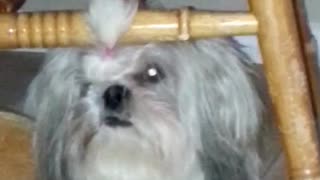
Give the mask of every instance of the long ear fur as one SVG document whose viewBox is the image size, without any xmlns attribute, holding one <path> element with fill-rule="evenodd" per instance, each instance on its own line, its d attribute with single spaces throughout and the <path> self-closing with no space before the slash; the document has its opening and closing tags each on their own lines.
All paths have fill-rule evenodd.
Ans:
<svg viewBox="0 0 320 180">
<path fill-rule="evenodd" d="M 79 58 L 79 53 L 75 49 L 61 50 L 57 49 L 48 53 L 43 66 L 38 74 L 32 82 L 28 88 L 27 95 L 24 106 L 24 111 L 29 115 L 35 118 L 39 117 L 39 112 L 47 112 L 48 104 L 53 104 L 62 109 L 60 110 L 65 110 L 65 106 L 71 102 L 78 94 L 78 88 L 75 88 L 78 86 L 77 77 L 76 77 L 79 73 L 81 64 Z M 60 112 L 58 115 L 59 116 L 63 115 L 62 111 L 57 111 Z M 49 107 L 52 109 L 52 106 Z"/>
<path fill-rule="evenodd" d="M 250 61 L 246 55 L 240 51 L 241 46 L 231 39 L 213 39 L 215 40 L 200 41 L 194 42 L 192 46 L 184 46 L 179 50 L 182 57 L 178 58 L 188 63 L 182 63 L 181 71 L 183 79 L 182 81 L 179 100 L 181 119 L 186 122 L 195 143 L 199 143 L 198 145 L 200 153 L 203 158 L 204 169 L 206 169 L 211 179 L 227 179 L 231 180 L 252 175 L 251 179 L 255 179 L 255 173 L 249 173 L 246 171 L 252 171 L 258 173 L 258 168 L 259 160 L 255 147 L 257 132 L 260 126 L 260 120 L 262 105 L 250 77 L 255 74 L 250 67 Z"/>
<path fill-rule="evenodd" d="M 61 160 L 62 146 L 55 139 L 56 131 L 61 124 L 63 118 L 79 97 L 82 82 L 80 80 L 81 69 L 80 68 L 81 64 L 79 61 L 79 52 L 76 50 L 55 50 L 48 57 L 44 66 L 37 76 L 30 85 L 24 106 L 24 111 L 30 116 L 35 118 L 37 122 L 36 125 L 36 131 L 34 137 L 34 144 L 36 159 L 38 170 L 39 179 L 44 179 L 48 180 L 53 179 L 63 179 L 63 169 L 57 167 L 64 167 L 62 166 L 55 166 L 56 162 L 63 162 Z"/>
</svg>

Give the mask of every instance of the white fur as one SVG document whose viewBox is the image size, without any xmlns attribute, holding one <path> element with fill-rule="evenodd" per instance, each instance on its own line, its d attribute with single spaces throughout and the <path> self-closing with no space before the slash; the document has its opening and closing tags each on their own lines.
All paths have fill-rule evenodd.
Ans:
<svg viewBox="0 0 320 180">
<path fill-rule="evenodd" d="M 122 34 L 126 32 L 131 24 L 131 23 L 138 8 L 138 1 L 136 0 L 92 0 L 88 12 L 88 22 L 95 36 L 96 41 L 106 46 L 110 49 L 114 47 L 116 43 Z"/>
</svg>

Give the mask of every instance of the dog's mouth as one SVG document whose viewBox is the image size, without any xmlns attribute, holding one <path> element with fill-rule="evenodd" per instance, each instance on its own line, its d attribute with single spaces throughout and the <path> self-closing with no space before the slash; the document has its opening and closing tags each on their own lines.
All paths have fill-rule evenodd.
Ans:
<svg viewBox="0 0 320 180">
<path fill-rule="evenodd" d="M 104 120 L 104 124 L 110 127 L 115 128 L 119 127 L 124 128 L 130 127 L 133 126 L 132 122 L 128 121 L 130 120 L 124 119 L 119 118 L 121 117 L 115 116 L 107 116 Z"/>
</svg>

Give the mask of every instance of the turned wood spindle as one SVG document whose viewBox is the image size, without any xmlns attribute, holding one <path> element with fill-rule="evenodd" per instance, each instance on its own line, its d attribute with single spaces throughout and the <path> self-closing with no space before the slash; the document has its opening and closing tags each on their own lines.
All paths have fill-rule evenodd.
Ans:
<svg viewBox="0 0 320 180">
<path fill-rule="evenodd" d="M 170 41 L 186 40 L 193 39 L 210 38 L 220 36 L 243 35 L 255 34 L 257 30 L 257 21 L 253 15 L 244 13 L 215 13 L 203 11 L 192 11 L 187 9 L 172 11 L 156 11 L 140 10 L 134 18 L 131 28 L 125 33 L 120 42 L 125 44 Z M 83 12 L 77 11 L 66 11 L 64 12 L 50 12 L 7 14 L 0 14 L 0 20 L 2 28 L 0 30 L 0 49 L 13 48 L 53 47 L 84 46 L 90 45 L 92 41 L 90 30 L 87 26 Z"/>
<path fill-rule="evenodd" d="M 274 109 L 277 116 L 277 124 L 281 134 L 290 180 L 316 180 L 320 179 L 320 169 L 318 144 L 315 127 L 315 119 L 310 97 L 309 87 L 305 68 L 303 60 L 303 56 L 298 32 L 297 23 L 294 14 L 293 5 L 291 0 L 250 0 L 251 9 L 259 22 L 259 29 L 258 34 L 261 51 L 263 58 L 263 63 L 273 104 Z"/>
<path fill-rule="evenodd" d="M 308 77 L 309 77 L 310 86 L 314 109 L 316 115 L 316 119 L 320 120 L 319 119 L 320 111 L 320 73 L 318 64 L 317 60 L 318 60 L 317 40 L 313 35 L 309 26 L 308 27 L 308 22 L 309 22 L 304 1 L 297 0 L 293 0 L 294 4 L 294 8 L 296 17 L 298 23 L 300 39 L 301 39 L 301 48 L 303 51 L 303 55 L 306 67 Z"/>
</svg>

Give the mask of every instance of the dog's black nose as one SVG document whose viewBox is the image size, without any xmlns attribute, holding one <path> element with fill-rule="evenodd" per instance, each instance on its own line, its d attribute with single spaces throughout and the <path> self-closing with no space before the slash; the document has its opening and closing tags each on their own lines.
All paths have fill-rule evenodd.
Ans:
<svg viewBox="0 0 320 180">
<path fill-rule="evenodd" d="M 129 89 L 124 86 L 120 85 L 112 85 L 114 86 L 110 86 L 104 93 L 103 96 L 105 108 L 111 110 L 119 110 L 121 111 L 123 107 L 123 104 L 127 102 L 130 97 L 130 93 Z"/>
</svg>

